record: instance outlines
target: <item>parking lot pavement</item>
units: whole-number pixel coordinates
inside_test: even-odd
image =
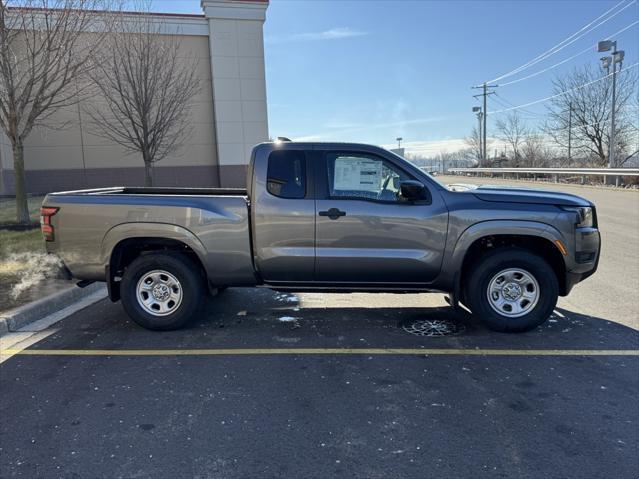
[[[127,320],[119,304],[103,301],[62,321],[48,337],[0,364],[0,477],[203,477],[220,478],[591,477],[634,478],[639,467],[639,355],[639,333],[620,324],[559,309],[550,322],[533,332],[517,335],[491,333],[465,315],[444,307],[441,295],[287,295],[264,290],[231,289],[209,302],[198,318],[184,330],[160,333],[145,331]],[[410,334],[407,330],[456,332],[449,336],[429,337]]]

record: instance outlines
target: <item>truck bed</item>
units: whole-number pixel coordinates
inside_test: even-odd
[[[137,238],[148,239],[161,238],[180,242],[192,249],[198,256],[207,271],[208,278],[213,284],[252,285],[255,281],[250,239],[248,196],[246,189],[135,187],[116,187],[51,193],[44,199],[43,206],[60,208],[51,220],[55,231],[54,241],[47,242],[47,250],[60,256],[75,278],[93,280],[104,280],[112,252],[123,242]]]

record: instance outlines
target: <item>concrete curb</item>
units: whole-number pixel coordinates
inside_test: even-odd
[[[37,321],[66,308],[76,303],[93,294],[103,290],[106,298],[106,286],[102,283],[94,283],[84,288],[80,288],[74,285],[38,300],[0,314],[0,336],[8,333],[17,331],[29,324]],[[102,299],[98,294],[97,299]]]

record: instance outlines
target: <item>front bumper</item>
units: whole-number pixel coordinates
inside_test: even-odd
[[[596,272],[600,258],[601,248],[601,239],[599,230],[593,227],[591,228],[578,228],[575,233],[575,242],[574,257],[572,259],[570,268],[566,272],[566,281],[565,294],[568,294],[573,287],[578,283],[584,280]]]

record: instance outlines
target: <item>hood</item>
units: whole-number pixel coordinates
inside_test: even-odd
[[[581,197],[574,195],[560,192],[537,189],[530,189],[511,187],[480,186],[476,189],[468,191],[478,198],[484,201],[495,202],[522,203],[549,204],[563,206],[592,206],[591,202]]]

